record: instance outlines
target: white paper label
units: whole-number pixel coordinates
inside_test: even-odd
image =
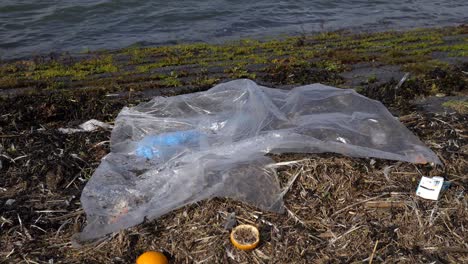
[[[438,200],[443,184],[444,180],[442,177],[433,177],[431,178],[423,176],[420,181],[420,182],[416,191],[416,195],[426,199],[434,200]]]

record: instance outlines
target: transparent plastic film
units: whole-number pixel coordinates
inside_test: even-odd
[[[391,114],[380,102],[369,99],[351,90],[335,88],[319,84],[306,85],[289,90],[274,89],[261,86],[249,80],[241,79],[218,85],[207,91],[165,98],[157,97],[150,101],[131,108],[124,108],[117,117],[111,137],[111,152],[103,160],[84,189],[81,198],[88,222],[83,231],[76,236],[77,241],[85,242],[138,224],[148,219],[154,219],[182,206],[213,197],[228,197],[251,204],[265,210],[279,212],[283,210],[281,191],[275,171],[268,166],[273,161],[264,154],[289,152],[306,153],[317,153],[330,152],[357,157],[370,157],[418,163],[441,163],[436,155]]]

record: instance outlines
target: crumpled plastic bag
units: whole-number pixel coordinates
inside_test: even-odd
[[[289,90],[272,89],[260,86],[249,80],[242,79],[220,84],[207,91],[171,97],[157,97],[146,103],[130,108],[125,107],[117,117],[111,138],[111,152],[105,157],[84,189],[81,198],[82,205],[87,215],[87,226],[76,237],[77,241],[86,241],[96,239],[113,232],[136,225],[147,219],[154,219],[182,206],[213,197],[228,197],[251,204],[265,210],[279,212],[283,210],[281,191],[275,170],[269,164],[274,163],[265,153],[315,153],[332,152],[357,157],[370,157],[419,163],[441,163],[437,156],[392,115],[381,103],[360,95],[353,90],[340,89],[319,84],[306,85]]]

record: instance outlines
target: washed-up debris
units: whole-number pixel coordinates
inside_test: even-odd
[[[403,84],[408,78],[410,74],[409,73],[405,73],[404,75],[397,85],[396,84],[395,90],[396,90],[400,89]]]
[[[237,80],[215,86],[208,91],[166,98],[157,97],[150,101],[131,108],[125,107],[117,117],[111,139],[111,153],[105,157],[84,189],[81,198],[82,204],[87,214],[88,224],[77,237],[77,241],[87,241],[140,223],[147,219],[154,219],[184,205],[214,197],[227,197],[249,203],[264,210],[279,212],[284,211],[282,198],[292,183],[284,190],[280,189],[272,159],[266,153],[278,154],[287,152],[308,153],[332,152],[355,157],[370,157],[420,163],[440,164],[438,157],[392,115],[381,103],[360,95],[353,90],[336,88],[318,84],[303,86],[288,91],[259,86],[250,80]]]
[[[16,201],[15,199],[9,199],[5,202],[5,206],[9,206],[13,205]]]
[[[100,128],[105,129],[111,129],[114,127],[111,125],[100,121],[98,120],[92,119],[87,121],[80,125],[79,124],[79,128],[59,128],[58,130],[62,133],[66,134],[70,134],[82,132],[91,132],[96,130]]]
[[[364,204],[366,208],[383,208],[381,209],[387,208],[391,208],[404,207],[408,204],[406,202],[402,201],[369,201]]]
[[[167,258],[163,253],[159,252],[151,251],[147,251],[139,256],[136,261],[136,264],[168,264],[169,262]]]
[[[233,212],[229,214],[228,213],[225,224],[224,225],[224,229],[229,230],[231,230],[237,223],[236,216],[235,212]]]
[[[255,226],[246,224],[244,224],[236,227],[232,230],[230,235],[230,239],[233,245],[237,248],[243,250],[250,250],[255,249],[258,245],[260,241],[260,235],[259,231]]]
[[[425,199],[434,200],[438,200],[441,192],[448,188],[450,184],[449,182],[444,182],[444,178],[439,176],[433,177],[429,177],[423,176],[420,181],[416,191],[416,195],[421,197]]]

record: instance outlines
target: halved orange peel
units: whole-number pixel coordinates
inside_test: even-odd
[[[230,239],[233,245],[237,248],[241,250],[251,250],[257,247],[260,241],[260,235],[259,231],[255,226],[251,225],[244,224],[236,227],[232,230],[230,235]]]
[[[159,252],[151,251],[147,251],[138,257],[136,261],[136,264],[168,264],[169,262],[167,258],[163,253]]]

